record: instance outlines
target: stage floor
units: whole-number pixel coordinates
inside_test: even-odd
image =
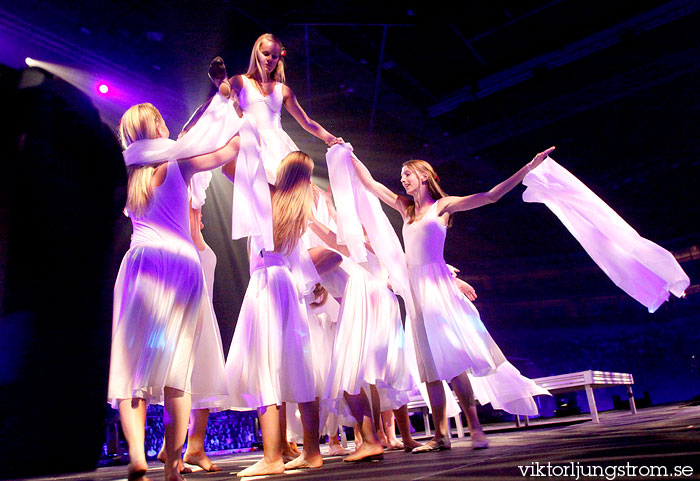
[[[344,463],[340,457],[325,457],[323,469],[290,471],[282,475],[250,478],[245,479],[328,480],[337,481],[355,479],[392,481],[396,480],[489,479],[522,479],[527,477],[557,479],[596,479],[700,479],[700,403],[683,403],[640,410],[636,416],[624,411],[601,412],[601,424],[573,419],[536,421],[528,428],[511,429],[507,426],[486,426],[491,445],[487,450],[473,451],[469,438],[452,438],[452,450],[418,455],[396,451],[386,452],[383,461],[354,464]],[[231,480],[239,470],[252,464],[262,456],[260,452],[211,457],[224,470],[218,473],[207,473],[200,470],[184,476],[189,480]],[[126,479],[126,466],[100,468],[93,472],[30,479],[37,480],[86,480],[105,481]],[[152,463],[149,478],[155,481],[163,480],[163,468],[161,463]]]

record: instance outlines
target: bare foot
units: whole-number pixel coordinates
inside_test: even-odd
[[[285,443],[283,440],[282,444],[281,449],[283,460],[285,463],[293,460],[297,458],[301,453],[297,447],[296,443],[290,442]]]
[[[289,442],[288,445],[292,452],[297,456],[301,454],[301,452],[298,448],[297,444],[294,442]]]
[[[204,470],[208,472],[216,472],[221,471],[220,467],[212,462],[204,452],[196,453],[192,453],[186,452],[183,458],[184,462],[192,465],[196,465],[200,467]]]
[[[422,446],[422,445],[411,438],[411,439],[405,439],[403,440],[404,450],[406,452],[410,452],[415,448]]]
[[[334,456],[344,456],[350,454],[350,451],[344,448],[339,444],[332,444],[330,445],[329,446],[329,455]]]
[[[364,442],[356,451],[343,459],[344,462],[350,462],[367,461],[378,460],[383,459],[383,455],[384,451],[383,447],[379,444],[369,444],[368,442]]]
[[[282,458],[269,463],[264,457],[253,465],[237,473],[238,477],[256,476],[261,475],[279,474],[284,473],[285,467]]]
[[[188,467],[186,467],[182,461],[183,460],[179,460],[178,465],[179,472],[182,474],[187,474],[192,473],[192,469]],[[163,446],[157,456],[157,460],[161,461],[159,462],[165,463],[166,457],[164,449],[164,447]],[[189,463],[192,464],[197,464],[195,463]]]
[[[380,443],[384,449],[389,449],[390,446],[388,441],[385,435],[382,431],[378,431],[377,433],[377,437]]]
[[[489,443],[488,439],[483,431],[479,430],[469,434],[472,439],[472,445],[473,449],[484,449],[488,448]]]
[[[139,461],[130,462],[128,466],[128,480],[130,481],[143,480],[147,480],[146,475],[148,468],[147,461],[143,460]]]
[[[164,477],[165,481],[185,481],[185,479],[180,473],[179,469],[177,470],[173,470],[169,468],[167,462],[165,465],[164,473]],[[178,466],[179,468],[179,464],[178,462]],[[181,464],[181,459],[180,462]]]
[[[430,440],[425,444],[421,446],[417,447],[412,450],[412,453],[418,454],[419,453],[424,453],[434,451],[448,450],[451,449],[451,443],[449,438],[445,437],[439,438],[434,438]]]
[[[307,459],[303,453],[291,461],[286,463],[284,467],[286,470],[297,469],[303,469],[318,468],[322,467],[323,463],[322,456],[319,454],[311,457]]]
[[[405,448],[404,443],[399,440],[395,438],[388,441],[389,445],[388,449],[391,450],[402,450]]]

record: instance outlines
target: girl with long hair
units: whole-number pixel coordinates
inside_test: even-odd
[[[228,395],[208,382],[201,383],[192,376],[196,350],[202,337],[203,311],[208,306],[199,254],[190,234],[188,204],[188,183],[195,173],[217,168],[235,157],[239,147],[239,136],[232,136],[228,142],[215,141],[197,145],[190,137],[181,143],[168,139],[169,131],[160,113],[153,105],[147,103],[132,106],[123,114],[119,128],[128,175],[127,211],[133,226],[131,245],[122,262],[114,290],[114,312],[108,397],[112,405],[119,410],[122,426],[129,448],[128,479],[145,477],[148,468],[144,451],[144,434],[147,404],[165,403],[165,480],[182,480],[178,469],[192,399],[224,397]],[[226,108],[228,100],[218,98],[215,106]],[[210,372],[211,376],[223,375],[223,363],[219,372]]]
[[[299,242],[311,217],[312,194],[311,179],[313,161],[306,153],[296,151],[285,156],[276,171],[276,184],[270,186],[274,251],[264,250],[258,237],[250,238],[251,278],[243,301],[226,364],[226,374],[234,406],[257,408],[262,433],[264,454],[260,461],[240,472],[237,476],[248,476],[283,473],[285,469],[281,448],[280,419],[280,406],[287,402],[299,404],[304,432],[304,451],[294,467],[321,467],[322,461],[319,446],[319,425],[317,391],[309,342],[309,330],[304,296],[312,292],[318,281],[317,276],[294,275],[292,271],[301,257]],[[327,257],[317,268],[320,272],[337,266],[341,260],[339,255],[336,259]]]
[[[532,161],[489,191],[463,197],[449,196],[441,189],[436,172],[429,163],[422,160],[413,160],[403,163],[400,178],[408,197],[398,195],[374,179],[364,165],[356,157],[352,159],[356,174],[364,186],[386,204],[400,212],[404,221],[403,233],[411,292],[419,314],[411,323],[411,333],[415,347],[421,381],[426,382],[435,426],[435,435],[428,443],[412,450],[417,453],[451,448],[445,407],[446,401],[442,380],[450,381],[466,415],[474,448],[485,448],[489,444],[477,417],[474,392],[468,373],[478,383],[488,380],[490,400],[494,407],[517,413],[523,413],[535,408],[532,395],[548,393],[523,376],[507,361],[481,321],[478,312],[469,299],[460,292],[444,259],[444,245],[446,233],[452,214],[476,208],[495,202],[521,182],[527,172],[541,163],[555,147],[551,147],[535,156]]]
[[[233,92],[237,95],[241,108],[257,131],[260,138],[262,160],[269,183],[275,184],[275,172],[282,158],[290,152],[297,151],[297,146],[282,128],[280,122],[282,105],[304,129],[330,146],[342,142],[342,138],[335,137],[319,124],[308,116],[299,103],[292,89],[286,85],[285,68],[285,59],[286,51],[281,41],[274,34],[266,33],[256,39],[252,50],[248,69],[245,74],[233,76],[229,80]]]

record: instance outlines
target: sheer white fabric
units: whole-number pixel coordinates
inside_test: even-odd
[[[207,301],[202,306],[202,329],[200,339],[194,355],[194,366],[192,376],[192,383],[197,393],[218,393],[205,395],[193,394],[192,399],[192,409],[202,409],[206,408],[214,412],[226,409],[231,405],[225,375],[225,362],[222,342],[218,322],[213,307],[213,288],[217,258],[211,247],[205,244],[205,250],[199,252],[204,276]]]
[[[329,149],[326,156],[332,192],[338,212],[337,216],[339,236],[342,242],[352,243],[356,258],[362,262],[367,256],[363,246],[359,246],[359,239],[365,240],[361,229],[364,227],[374,251],[381,264],[387,271],[393,291],[403,298],[410,318],[420,315],[414,308],[409,285],[405,259],[402,246],[391,224],[382,209],[379,200],[363,186],[357,177],[352,162],[352,146],[348,143],[335,145]]]
[[[189,194],[192,208],[197,209],[201,209],[206,200],[206,190],[207,190],[212,178],[212,171],[202,171],[194,174],[191,178],[189,188]]]
[[[261,158],[259,136],[247,117],[240,129],[240,148],[235,170],[232,209],[232,239],[238,239],[248,237],[260,238],[262,248],[269,251],[274,251],[274,244],[272,226],[272,210],[269,186]]]
[[[286,402],[309,402],[315,399],[317,390],[314,373],[306,306],[300,298],[288,263],[284,256],[274,253],[264,252],[257,260],[241,308],[226,364],[226,376],[233,406],[240,408],[253,408]]]
[[[142,398],[151,404],[164,401],[164,386],[190,392],[194,399],[209,400],[216,403],[226,394],[215,381],[213,386],[206,380],[192,380],[196,350],[203,334],[204,317],[207,313],[208,300],[199,255],[190,237],[186,187],[177,162],[168,163],[166,177],[162,185],[155,188],[151,206],[144,216],[131,219],[134,229],[130,250],[124,256],[115,285],[111,357],[108,398],[115,408],[119,399]],[[215,378],[223,374],[223,370],[212,369],[207,375]]]
[[[201,117],[193,127],[177,141],[163,138],[138,140],[129,145],[123,154],[127,166],[149,164],[182,159],[213,152],[225,146],[228,142],[240,129],[242,122],[236,113],[233,101],[220,95],[216,94]]]
[[[543,203],[555,214],[597,264],[616,285],[653,312],[669,298],[669,292],[680,298],[691,282],[672,254],[656,244],[642,237],[610,207],[570,172],[549,157],[544,162],[526,175],[523,181],[527,188],[523,194],[523,201]]]

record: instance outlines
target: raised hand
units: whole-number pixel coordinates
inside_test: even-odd
[[[554,145],[544,151],[537,154],[528,165],[528,169],[531,170],[535,169],[538,166],[548,157],[551,152],[555,150]]]

